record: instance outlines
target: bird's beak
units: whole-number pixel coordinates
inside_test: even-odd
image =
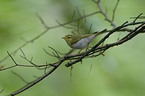
[[[65,37],[62,37],[62,39],[65,39]]]

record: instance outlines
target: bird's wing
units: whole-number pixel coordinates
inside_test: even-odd
[[[73,35],[72,38],[72,42],[71,43],[72,45],[76,43],[80,40],[82,39],[80,35]]]

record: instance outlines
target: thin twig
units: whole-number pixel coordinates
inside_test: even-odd
[[[36,13],[36,15],[41,22],[44,26],[45,28],[49,29],[49,27],[47,25],[38,13]]]
[[[59,60],[51,64],[52,66],[52,67],[46,63],[47,64],[41,65],[37,65],[32,62],[32,57],[30,60],[28,59],[27,58],[22,50],[23,58],[31,64],[33,64],[30,66],[37,67],[43,67],[44,73],[45,74],[41,76],[36,78],[34,81],[30,82],[26,85],[18,90],[10,94],[9,96],[13,96],[18,94],[30,88],[36,84],[38,83],[49,75],[53,72],[65,61],[70,60],[75,60],[72,62],[70,62],[66,64],[66,67],[69,67],[78,62],[80,62],[84,59],[82,58],[96,57],[100,55],[106,51],[108,49],[114,46],[116,46],[124,43],[131,39],[135,36],[140,33],[145,29],[144,22],[136,22],[136,19],[135,21],[130,23],[126,22],[121,25],[117,27],[116,26],[113,22],[114,18],[113,16],[111,21],[107,15],[102,9],[100,4],[100,0],[96,1],[96,2],[100,11],[97,11],[87,15],[81,16],[80,12],[77,14],[80,14],[80,18],[75,19],[65,23],[59,24],[55,26],[51,27],[46,27],[46,30],[39,35],[29,41],[26,42],[23,46],[18,49],[20,49],[25,46],[29,43],[34,41],[41,37],[43,35],[47,32],[48,32],[48,30],[62,26],[64,26],[73,22],[73,21],[77,21],[79,22],[80,20],[98,13],[104,14],[102,15],[106,18],[104,19],[109,22],[113,28],[112,30],[108,31],[109,30],[104,30],[99,33],[103,33],[107,32],[107,34],[94,46],[89,50],[86,52],[76,54],[68,55],[70,54],[61,57],[57,51],[57,50],[51,47],[48,47],[54,52],[51,55]],[[119,41],[112,43],[100,46],[103,42],[109,38],[109,36],[110,36],[117,31],[122,31],[124,30],[128,30],[129,32],[128,34],[123,37]],[[11,66],[11,68],[19,66],[23,66],[19,64],[14,60],[14,59],[11,54],[12,53],[7,52],[9,57],[10,57],[15,64],[16,65]],[[133,25],[137,25],[139,26],[134,29],[130,30],[125,27],[131,26]],[[117,3],[114,9],[115,11],[113,13],[115,16],[115,12],[117,8],[118,4]],[[45,25],[45,24],[42,18],[39,18],[42,20],[40,20],[43,25]],[[49,66],[51,68],[47,73],[46,70]],[[45,49],[46,53],[48,52]],[[79,29],[79,25],[78,23],[78,27]],[[17,52],[17,51],[18,50],[14,51]],[[118,1],[119,3],[119,0]],[[138,25],[139,24],[141,25]]]
[[[124,25],[128,22],[126,22],[124,23],[120,26],[111,31],[105,36],[93,47],[92,48],[92,49],[88,51],[82,56],[76,60],[72,62],[66,64],[65,66],[68,67],[72,66],[72,65],[77,63],[78,62],[79,62],[91,52],[93,51],[103,42],[112,34],[116,31],[124,27],[122,26]],[[104,29],[102,32],[105,31]]]
[[[21,49],[27,45],[33,42],[41,37],[48,32],[48,30],[57,28],[68,24],[72,23],[72,21],[73,20],[63,23],[60,25],[59,24],[51,27],[47,27],[43,32],[37,35],[37,36],[26,42],[16,49],[14,51],[10,52],[10,54],[14,54],[16,52],[20,50],[18,49]],[[87,17],[92,16],[95,14],[100,13],[100,11],[96,11],[94,12],[93,12],[89,14],[87,14],[84,18],[83,16],[78,18],[74,20],[73,21],[77,21]],[[10,57],[9,56],[8,54],[7,56],[6,56],[0,60],[0,64],[1,63]],[[39,20],[42,22],[44,21]]]
[[[122,44],[131,39],[145,29],[145,27],[143,23],[139,27],[135,27],[137,28],[137,30],[132,32],[134,33],[132,34],[129,36],[128,36],[123,40],[118,41],[114,43],[103,45],[105,46],[98,46],[102,43],[100,42],[103,42],[112,34],[116,31],[120,30],[122,28],[133,25],[130,23],[125,22],[125,23],[109,32],[106,36],[102,39],[90,50],[86,52],[78,54],[69,55],[65,56],[58,61],[58,62],[52,64],[56,65],[52,67],[52,69],[47,72],[42,76],[31,82],[27,85],[15,92],[14,92],[8,96],[13,96],[22,92],[26,90],[39,82],[49,75],[53,72],[65,61],[73,58],[78,56],[79,57],[74,59],[76,59],[75,62],[76,64],[78,61],[76,63],[76,60],[80,60],[81,62],[82,58],[83,58],[87,56],[88,56],[88,54],[93,52],[97,50],[103,51],[104,49],[104,51],[112,47],[112,46],[116,46]],[[68,66],[67,64],[67,67],[72,66],[70,65]],[[100,55],[100,54],[101,53],[97,54]]]
[[[137,22],[135,21],[144,13],[139,14],[134,20],[133,23]]]
[[[101,14],[105,17],[105,20],[109,22],[111,25],[111,27],[112,25],[114,30],[116,27],[116,26],[113,22],[113,21],[109,19],[107,15],[103,10],[100,4],[100,0],[95,1],[97,0],[93,0],[97,5],[99,9]]]
[[[25,83],[28,83],[22,76],[17,73],[13,71],[10,71],[19,78]]]
[[[0,95],[4,90],[3,88],[1,91],[0,89]]]
[[[114,21],[115,15],[116,10],[120,1],[121,0],[117,0],[117,2],[113,11],[112,20],[113,21]]]
[[[21,88],[17,91],[16,91],[9,95],[7,96],[14,96],[24,91],[33,86],[42,80],[49,75],[59,67],[66,58],[61,59],[56,65],[58,66],[52,68],[52,69],[42,76],[33,81],[29,83],[25,86],[22,88]]]

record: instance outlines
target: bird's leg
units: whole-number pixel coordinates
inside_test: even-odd
[[[89,49],[89,43],[86,48],[86,51],[90,50]]]
[[[86,51],[90,50],[88,48],[89,46],[87,44]]]

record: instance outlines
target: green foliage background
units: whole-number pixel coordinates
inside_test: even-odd
[[[145,96],[145,63],[144,59],[145,55],[145,43],[144,45],[145,36],[144,34],[140,34],[132,40],[120,46],[111,48],[111,49],[105,52],[105,56],[101,56],[96,58],[87,59],[83,60],[83,64],[79,63],[75,65],[73,69],[72,82],[70,80],[70,68],[65,68],[64,64],[51,75],[36,85],[24,92],[17,96],[79,96]],[[36,16],[36,12],[44,19],[48,26],[52,26],[57,25],[56,19],[62,23],[67,21],[71,19],[73,11],[77,6],[81,10],[79,11],[85,10],[85,14],[93,12],[97,10],[96,4],[95,4],[90,0],[0,0],[0,59],[7,55],[7,51],[11,52],[27,41],[31,39],[44,31],[44,27]],[[54,62],[58,59],[46,55],[42,48],[44,48],[50,52],[52,51],[46,46],[50,46],[60,51],[65,53],[70,49],[65,42],[60,38],[71,32],[71,30],[60,27],[51,30],[47,32],[44,36],[23,48],[23,50],[28,58],[34,57],[34,61],[38,64],[45,64],[47,60],[47,62]],[[35,79],[34,75],[37,76],[41,76],[44,72],[35,68],[29,68],[17,67],[12,69],[3,71],[0,72],[0,90],[4,89],[0,96],[4,96],[20,88],[26,84],[12,73],[11,70],[16,72],[22,76],[25,80],[30,81]],[[126,21],[132,21],[130,17],[139,15],[141,13],[145,13],[144,8],[145,0],[120,0],[115,17],[115,24],[120,25]],[[109,24],[105,21],[102,15],[95,15],[87,19],[88,24],[93,24],[92,31],[99,31],[106,28],[111,28]],[[101,0],[101,4],[102,8],[106,11],[109,17],[113,16],[112,15],[112,11],[114,7],[117,0]],[[21,52],[17,52],[17,54],[14,58],[21,64],[26,64],[27,62],[21,58],[20,59]],[[4,65],[4,67],[12,66],[13,62],[9,59],[4,62],[0,63],[0,65]],[[123,32],[119,35],[115,35],[111,37],[109,42],[116,41],[119,36],[123,36]],[[91,65],[92,69],[90,70]]]

